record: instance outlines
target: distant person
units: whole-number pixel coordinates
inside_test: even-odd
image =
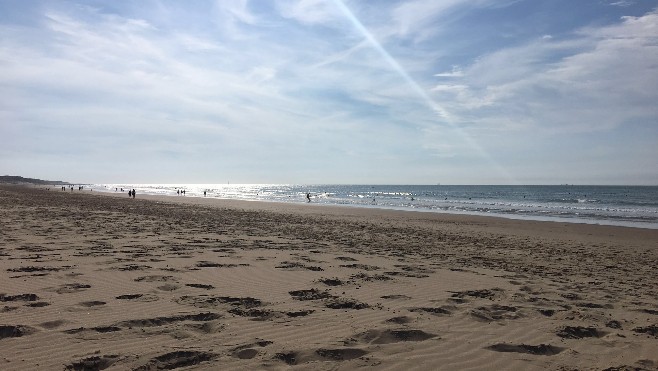
[[[128,190],[128,195],[130,199],[132,196],[132,191],[130,190]]]
[[[310,195],[310,193],[308,193],[306,194],[307,202],[309,203],[311,202]]]
[[[180,195],[180,190],[177,189],[177,195]]]
[[[206,197],[206,191],[204,189],[204,197]]]

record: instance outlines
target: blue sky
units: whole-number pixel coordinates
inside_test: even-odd
[[[294,1],[0,1],[0,173],[78,182],[197,183],[531,184],[658,184],[658,0],[437,0],[395,1],[310,0]]]

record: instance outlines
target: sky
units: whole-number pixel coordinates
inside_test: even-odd
[[[658,0],[419,0],[399,1],[313,0],[121,1],[0,0],[0,174],[84,183],[440,184],[613,184],[658,185]]]

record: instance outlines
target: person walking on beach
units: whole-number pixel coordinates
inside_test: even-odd
[[[311,202],[310,196],[310,193],[307,192],[306,196],[308,204],[309,203]]]
[[[132,192],[132,197],[134,200],[135,196],[135,192],[136,194],[135,189],[133,189]]]

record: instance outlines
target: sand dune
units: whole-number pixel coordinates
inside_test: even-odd
[[[0,191],[0,370],[292,369],[345,370],[367,367],[376,370],[533,369],[653,370],[658,368],[658,231],[638,229],[405,212],[183,198],[139,197],[135,200],[83,192],[62,192],[30,187],[1,186]]]

